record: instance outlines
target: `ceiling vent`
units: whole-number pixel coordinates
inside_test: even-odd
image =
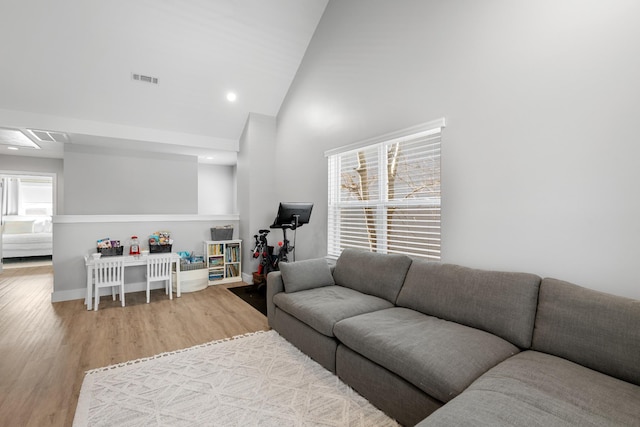
[[[133,73],[132,75],[132,79],[136,81],[144,82],[158,85],[158,78],[156,77],[149,76],[138,74]]]
[[[44,142],[54,142],[65,143],[70,141],[67,134],[61,132],[41,130],[27,129],[31,136],[33,136],[37,141]]]

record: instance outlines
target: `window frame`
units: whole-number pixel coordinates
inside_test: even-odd
[[[358,247],[367,249],[365,244],[343,243],[349,239],[342,238],[340,229],[343,222],[339,218],[341,211],[370,207],[375,209],[375,251],[382,253],[405,253],[409,255],[440,261],[441,217],[440,213],[441,197],[401,198],[389,199],[388,188],[389,179],[388,172],[387,149],[394,144],[414,141],[432,136],[436,139],[437,157],[440,158],[442,134],[445,124],[445,118],[436,120],[331,150],[326,151],[328,171],[328,211],[327,234],[327,257],[336,259],[344,247]],[[401,205],[404,210],[421,207],[427,212],[437,211],[436,227],[429,225],[429,220],[424,219],[419,231],[436,236],[430,241],[437,241],[437,245],[432,245],[435,249],[412,252],[407,245],[395,245],[390,251],[388,231],[388,208],[396,208]],[[376,191],[379,197],[375,200],[340,200],[342,184],[342,161],[348,156],[363,150],[373,150],[377,150],[377,161],[376,166],[377,176]],[[353,227],[353,231],[369,232],[365,226]],[[440,165],[438,164],[438,180],[441,178]],[[369,239],[369,250],[371,250],[371,240]]]

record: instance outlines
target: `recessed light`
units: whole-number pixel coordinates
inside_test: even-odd
[[[16,151],[19,150],[18,147],[10,146],[8,146],[7,149]]]
[[[237,94],[233,92],[228,92],[226,96],[227,100],[230,102],[235,102],[237,99]]]

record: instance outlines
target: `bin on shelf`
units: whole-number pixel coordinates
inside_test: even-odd
[[[101,254],[103,257],[112,256],[119,256],[123,255],[123,251],[124,247],[120,246],[122,247],[102,248],[97,248],[97,252]]]
[[[150,253],[170,253],[172,250],[172,244],[167,244],[163,245],[157,244],[159,245],[149,245],[149,249]]]
[[[211,227],[211,240],[216,241],[233,240],[233,226],[229,225],[225,226]]]

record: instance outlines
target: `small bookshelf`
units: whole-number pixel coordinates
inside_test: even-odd
[[[242,281],[241,256],[241,240],[227,240],[223,241],[204,241],[204,251],[206,255],[206,261],[208,272],[208,279],[209,285],[214,285]]]

